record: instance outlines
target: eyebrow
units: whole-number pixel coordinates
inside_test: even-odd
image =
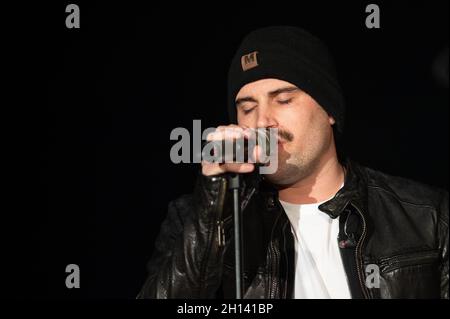
[[[287,93],[294,92],[299,90],[299,88],[295,86],[286,86],[288,87],[284,87],[268,92],[269,96],[274,97],[279,94],[283,93]]]
[[[245,102],[253,102],[257,103],[257,100],[252,97],[248,96],[247,97],[243,97],[236,100],[235,102],[235,106],[237,107],[241,104]]]
[[[288,87],[283,87],[269,92],[268,95],[272,98],[282,93],[289,93],[294,92],[300,90],[298,87],[292,86],[286,86]],[[257,103],[257,100],[250,96],[246,96],[241,98],[240,98],[235,101],[235,106],[237,107],[241,104],[245,102],[253,102]]]

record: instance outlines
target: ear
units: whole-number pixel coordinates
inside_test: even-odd
[[[330,125],[334,125],[335,123],[335,119],[331,116],[329,116],[329,121]]]

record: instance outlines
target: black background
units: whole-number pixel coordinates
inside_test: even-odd
[[[70,2],[61,1],[43,5],[37,28],[37,46],[24,54],[36,57],[35,85],[43,86],[45,101],[23,109],[32,118],[28,142],[33,148],[30,173],[18,189],[21,195],[17,201],[15,236],[8,244],[13,253],[7,262],[12,270],[5,274],[11,282],[12,296],[19,298],[135,298],[146,276],[145,264],[151,255],[153,242],[166,212],[168,202],[180,195],[191,191],[199,166],[192,164],[173,164],[168,154],[174,142],[168,138],[175,127],[184,127],[192,132],[192,119],[202,119],[202,129],[226,123],[226,72],[233,54],[243,36],[257,27],[282,24],[302,26],[325,41],[334,55],[347,102],[346,147],[349,156],[363,164],[390,173],[448,189],[448,50],[444,58],[447,84],[442,84],[433,73],[434,60],[448,47],[448,1],[301,1],[251,2],[197,5],[127,2],[118,3],[77,1],[81,11],[81,29],[65,28],[65,8]],[[69,290],[65,286],[65,266],[72,263],[79,264],[81,271],[81,288]],[[381,12],[381,29],[365,28],[365,7],[370,3],[379,4]]]

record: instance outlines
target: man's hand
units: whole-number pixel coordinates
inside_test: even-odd
[[[222,174],[227,172],[242,173],[248,173],[253,171],[255,167],[254,163],[213,163],[202,161],[202,174],[206,176],[210,176]],[[232,124],[227,126],[221,126],[217,127],[215,132],[208,134],[207,141],[236,140],[242,138],[251,138],[252,131],[246,127]],[[257,159],[258,157],[257,155],[259,151],[258,146],[255,146],[253,157]]]

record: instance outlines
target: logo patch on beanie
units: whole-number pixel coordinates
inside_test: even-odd
[[[258,66],[257,55],[258,52],[256,51],[253,52],[249,54],[241,56],[241,63],[243,71],[246,71],[255,67]]]

